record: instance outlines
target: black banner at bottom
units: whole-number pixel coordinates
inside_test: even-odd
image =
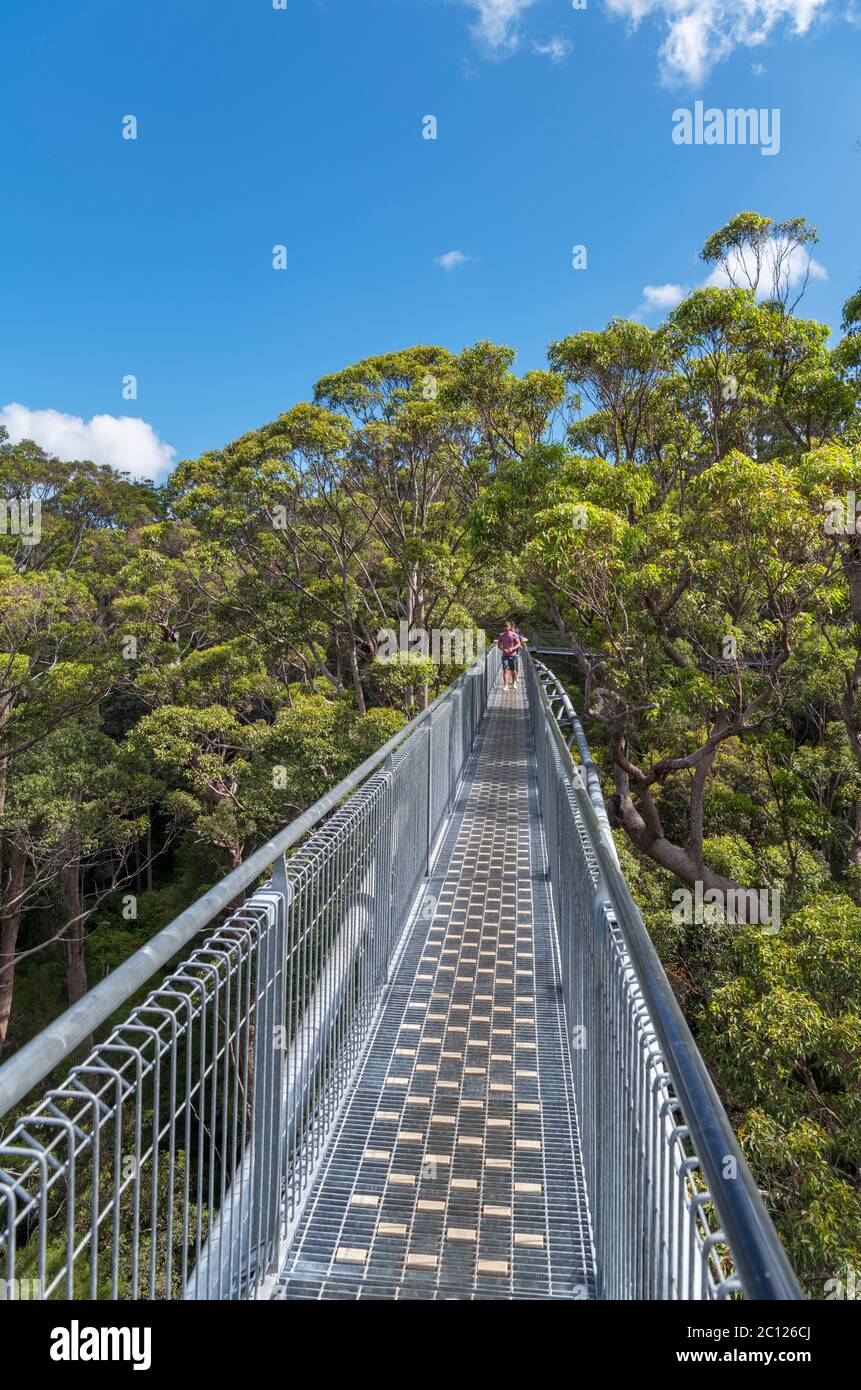
[[[0,1340],[7,1356],[19,1345],[31,1374],[53,1386],[85,1372],[90,1378],[104,1368],[112,1374],[195,1376],[195,1390],[204,1390],[199,1378],[210,1375],[222,1381],[244,1363],[248,1374],[266,1376],[314,1353],[321,1334],[328,1338],[320,1374],[330,1378],[337,1359],[343,1314],[328,1302],[300,1307],[298,1303],[40,1303],[0,1302]],[[595,1358],[609,1368],[640,1361],[651,1371],[756,1365],[763,1373],[790,1366],[821,1372],[849,1361],[857,1341],[859,1318],[853,1301],[775,1304],[734,1302],[716,1304],[550,1301],[536,1303],[492,1301],[455,1317],[454,1335],[484,1334],[482,1361],[527,1351],[521,1336],[536,1332],[554,1340],[545,1350],[554,1355]],[[401,1301],[387,1313],[372,1313],[363,1305],[356,1324],[347,1313],[350,1338],[343,1351],[352,1375],[379,1363],[380,1348],[371,1340],[385,1323],[386,1335],[408,1334],[427,1315]],[[441,1370],[446,1362],[445,1344],[434,1341],[428,1344],[426,1370]]]

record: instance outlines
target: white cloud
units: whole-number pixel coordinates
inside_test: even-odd
[[[743,253],[733,252],[729,259],[729,267],[715,266],[701,283],[700,288],[729,288],[733,286],[748,289],[755,288],[758,300],[769,298],[773,292],[775,268],[779,270],[781,284],[786,292],[800,288],[806,276],[813,280],[828,280],[827,269],[810,255],[806,248],[799,246],[790,247],[786,238],[767,243],[760,266],[757,267],[755,254],[747,247]],[[681,302],[689,292],[689,288],[673,283],[659,285],[645,285],[642,292],[644,298],[632,317],[636,319],[655,311],[665,313]]]
[[[835,9],[835,0],[604,0],[611,15],[627,20],[635,30],[646,17],[656,20],[665,34],[658,53],[662,79],[667,86],[701,84],[713,66],[739,47],[759,47],[782,27],[799,36],[807,33],[818,16],[829,8]],[[522,43],[524,15],[538,0],[461,0],[476,16],[471,32],[491,55],[499,57],[514,53]],[[532,42],[533,51],[559,63],[571,48],[566,40],[554,38],[547,43]],[[842,9],[843,18],[858,23],[859,0],[851,0]],[[754,75],[762,75],[759,65],[754,65]]]
[[[522,19],[525,11],[535,4],[538,0],[462,0],[477,16],[471,31],[481,45],[495,57],[507,56],[519,48],[522,37]],[[552,63],[561,63],[570,51],[572,45],[564,38],[554,37],[545,42],[532,41],[531,47],[536,54],[549,58]]]
[[[605,0],[610,12],[637,27],[645,17],[652,16],[662,23],[665,35],[660,51],[661,75],[667,85],[700,83],[714,65],[739,46],[755,47],[765,42],[776,29],[786,25],[797,36],[806,33],[819,13],[825,10],[831,0]]]
[[[553,64],[561,63],[571,50],[571,46],[568,41],[557,37],[550,40],[546,43],[533,42],[533,49],[539,55],[548,57]]]
[[[781,238],[767,244],[759,271],[753,251],[748,247],[742,252],[734,251],[729,257],[729,273],[721,266],[715,266],[703,282],[703,288],[715,287],[726,288],[734,284],[742,288],[756,288],[757,298],[768,298],[772,291],[775,269],[779,270],[781,282],[790,290],[799,287],[807,274],[813,280],[827,280],[827,269],[814,259],[803,245],[790,248],[787,239]]]
[[[452,250],[434,259],[434,265],[439,266],[449,273],[468,262],[471,258],[458,250]]]
[[[51,409],[31,410],[17,403],[11,403],[0,410],[0,424],[6,427],[12,444],[30,438],[48,453],[66,462],[87,460],[99,464],[107,464],[140,480],[151,480],[171,466],[176,450],[161,441],[151,425],[139,418],[96,415],[90,421]]]
[[[671,283],[660,285],[646,285],[643,289],[643,302],[640,307],[640,312],[648,312],[654,310],[666,311],[676,306],[685,297],[686,289],[680,285]]]
[[[470,8],[477,12],[477,19],[473,27],[473,32],[485,46],[497,55],[514,51],[520,42],[520,22],[524,11],[534,4],[536,0],[465,0]]]
[[[751,70],[753,75],[757,77],[764,75],[767,71],[766,67],[761,63],[758,62],[753,64]]]

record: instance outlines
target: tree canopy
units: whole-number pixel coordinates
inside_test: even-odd
[[[654,328],[619,318],[550,343],[547,368],[517,374],[514,350],[482,340],[458,353],[427,344],[370,357],[323,377],[307,400],[220,449],[180,463],[163,488],[133,482],[119,469],[58,461],[30,442],[0,444],[0,1048],[18,1046],[207,887],[339,780],[457,675],[481,636],[510,614],[526,629],[552,630],[572,656],[563,671],[588,725],[626,873],[796,1265],[812,1292],[861,1251],[859,1143],[861,1038],[861,547],[855,497],[861,497],[861,290],[846,299],[840,338],[798,312],[818,234],[806,221],[740,213],[706,240],[702,254],[714,273]],[[780,928],[769,935],[740,922],[680,921],[672,895],[696,888],[770,893],[780,905]],[[424,639],[434,629],[470,638],[440,659]],[[407,633],[409,651],[388,651],[390,633]]]

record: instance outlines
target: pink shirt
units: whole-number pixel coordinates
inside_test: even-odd
[[[519,644],[519,639],[517,635],[514,631],[504,631],[500,633],[498,640],[503,652],[510,654],[516,650]]]

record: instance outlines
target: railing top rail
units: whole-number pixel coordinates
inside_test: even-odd
[[[34,1088],[191,941],[194,937],[233,902],[312,829],[383,766],[388,756],[402,746],[440,707],[453,700],[486,659],[483,651],[467,672],[346,777],[202,896],[30,1041],[0,1067],[0,1120]]]
[[[560,684],[541,662],[533,662],[547,723],[571,782],[571,789],[593,845],[605,896],[622,932],[670,1075],[746,1296],[766,1300],[796,1300],[804,1297],[735,1135],[727,1115],[620,868],[612,839],[599,783],[590,778],[587,790],[561,733],[538,672],[543,671]],[[570,706],[573,730],[584,764],[593,768],[590,748],[578,716]]]

